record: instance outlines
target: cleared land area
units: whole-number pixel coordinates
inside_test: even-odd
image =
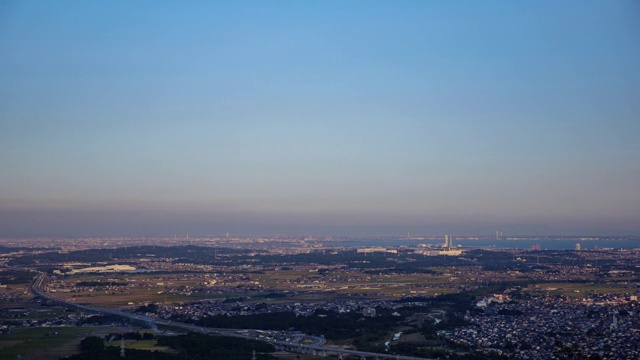
[[[56,359],[61,355],[69,355],[78,351],[77,345],[82,338],[96,331],[99,328],[93,327],[42,327],[38,328],[21,328],[15,329],[12,333],[0,335],[0,360],[14,360],[20,356],[24,359]]]
[[[531,285],[527,288],[527,291],[538,293],[547,293],[550,295],[561,295],[576,298],[585,298],[590,294],[620,294],[633,293],[637,288],[637,286],[624,283],[609,283],[605,284],[583,283],[573,283],[557,282],[555,283],[543,283]]]

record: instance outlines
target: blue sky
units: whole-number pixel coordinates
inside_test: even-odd
[[[230,231],[242,234],[308,233],[329,234],[479,233],[503,229],[513,232],[640,234],[640,142],[640,5],[633,1],[497,2],[373,1],[182,2],[108,1],[4,1],[0,11],[0,235],[123,235],[221,234]]]

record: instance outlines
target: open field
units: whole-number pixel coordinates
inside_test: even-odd
[[[12,333],[0,335],[0,360],[15,360],[19,354],[25,359],[43,359],[47,358],[56,359],[60,354],[64,354],[68,355],[78,351],[76,346],[66,347],[63,352],[53,351],[57,348],[66,344],[75,342],[78,344],[81,339],[97,330],[97,327],[41,327],[37,328],[17,328]]]
[[[459,292],[463,286],[475,286],[480,282],[512,281],[527,278],[523,274],[515,272],[480,272],[475,268],[457,267],[433,267],[429,272],[401,273],[375,272],[349,268],[329,269],[312,267],[308,269],[293,268],[247,272],[240,272],[236,270],[210,272],[126,274],[79,274],[52,279],[49,292],[53,295],[75,303],[110,308],[133,308],[151,303],[166,305],[186,303],[203,300],[222,300],[228,298],[244,298],[244,302],[255,302],[271,304],[318,303],[342,299],[395,299],[407,296],[434,296]],[[285,292],[288,296],[268,298],[264,295],[270,292]],[[78,286],[81,282],[100,285]]]
[[[80,274],[53,279],[49,292],[53,295],[77,303],[113,308],[134,307],[149,303],[166,304],[177,304],[201,300],[215,300],[229,298],[251,297],[253,301],[272,304],[311,301],[325,301],[341,297],[357,296],[366,298],[391,299],[406,296],[429,296],[459,292],[460,286],[472,286],[483,281],[494,282],[500,279],[513,280],[527,277],[521,274],[510,274],[498,272],[479,273],[476,268],[457,268],[435,267],[426,272],[399,274],[382,272],[377,273],[360,269],[311,267],[307,269],[281,267],[276,270],[244,271],[232,270],[227,271],[190,273],[179,272],[173,273],[123,274]],[[263,296],[269,292],[289,292],[287,297],[267,298]],[[101,284],[98,286],[76,286],[80,282]]]
[[[150,303],[167,304],[176,304],[201,300],[214,300],[243,297],[271,304],[301,302],[307,300],[319,302],[342,297],[347,298],[351,296],[393,299],[404,296],[428,296],[453,293],[460,291],[455,287],[478,284],[478,274],[474,272],[463,273],[454,269],[436,268],[433,275],[429,273],[413,274],[372,274],[359,270],[343,269],[331,271],[326,274],[320,274],[316,271],[302,270],[269,270],[253,273],[191,273],[187,274],[175,273],[124,275],[120,274],[82,275],[68,276],[54,280],[54,286],[49,290],[52,295],[77,303],[112,308],[135,307]],[[264,298],[265,292],[283,292],[289,292],[289,296],[276,298]],[[81,282],[98,282],[106,285],[100,286],[75,286]],[[108,286],[113,283],[127,283],[127,286]],[[205,284],[214,281],[214,287]]]
[[[88,336],[97,336],[102,337],[108,334],[117,333],[123,333],[135,331],[149,331],[138,327],[129,327],[95,326],[93,327],[59,327],[37,328],[18,328],[12,334],[0,335],[0,360],[13,360],[20,354],[24,360],[54,360],[62,356],[68,356],[79,352],[80,341]],[[149,350],[172,351],[165,347],[154,346],[157,340],[134,341],[126,339],[124,347]],[[119,342],[107,345],[120,346]]]
[[[155,292],[137,289],[129,291],[126,293],[82,293],[70,295],[68,294],[55,294],[55,296],[78,304],[87,304],[107,308],[136,307],[150,303],[167,304],[176,304],[200,300],[222,300],[228,297],[245,297],[254,295],[259,293],[251,292],[237,292],[225,294],[217,294],[195,293],[190,295],[176,294],[159,294]]]
[[[551,295],[562,295],[577,298],[586,298],[588,294],[620,294],[631,293],[637,290],[637,286],[622,283],[616,284],[571,283],[570,283],[540,283],[542,284],[530,285],[527,289],[529,292],[547,292]]]
[[[22,302],[0,302],[0,309],[4,309],[0,314],[0,321],[6,321],[17,320],[21,321],[28,320],[34,320],[52,318],[58,317],[65,314],[69,314],[63,307],[57,306],[43,306],[40,304],[26,300]]]
[[[57,286],[68,289],[75,288],[70,292],[62,292],[55,289],[50,291],[51,294],[63,299],[77,303],[89,304],[109,308],[119,308],[129,306],[138,306],[148,303],[156,303],[171,304],[206,299],[222,299],[229,297],[250,296],[250,293],[234,291],[232,294],[215,292],[211,293],[193,291],[194,288],[201,288],[208,274],[202,273],[200,277],[196,274],[189,274],[194,278],[186,279],[176,279],[177,275],[167,274],[161,275],[155,274],[126,276],[110,274],[87,276],[74,276],[66,277],[56,281]],[[111,282],[128,282],[128,286],[104,287],[73,287],[78,283],[85,281],[101,281],[107,284]],[[229,288],[237,287],[237,284],[228,284]]]
[[[157,340],[153,339],[154,340],[141,340],[137,341],[133,340],[125,340],[124,345],[125,343],[125,349],[133,349],[154,351],[175,352],[175,351],[168,347],[164,346],[160,346],[156,345]],[[120,346],[120,342],[114,342],[108,345],[111,346]]]
[[[30,283],[22,283],[20,284],[10,284],[5,287],[0,287],[0,303],[4,305],[5,303],[12,307],[11,303],[26,301],[34,297],[29,290]]]

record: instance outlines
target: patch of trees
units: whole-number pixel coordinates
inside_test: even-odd
[[[529,267],[530,266],[525,263],[517,261],[512,253],[501,251],[491,251],[479,249],[475,249],[470,251],[464,255],[464,257],[475,261],[477,264],[482,265],[484,270],[491,271],[510,269],[522,271],[528,271]]]
[[[427,274],[434,275],[439,273],[428,268],[422,267],[417,267],[412,265],[412,266],[406,266],[396,267],[383,269],[369,270],[365,270],[364,273],[371,274]]]
[[[51,249],[36,247],[32,248],[28,247],[9,247],[0,245],[0,254],[3,253],[10,253],[22,251],[30,252],[35,251],[42,251],[49,250]]]
[[[31,282],[34,275],[30,271],[14,270],[8,270],[0,272],[0,284],[18,284],[27,283]]]
[[[271,353],[275,352],[275,346],[262,342],[251,340],[228,337],[214,336],[194,333],[190,333],[185,335],[159,337],[157,343],[159,346],[167,346],[177,351],[188,359],[199,360],[211,359],[222,360],[243,360],[250,359],[253,351],[256,351],[257,359],[264,360],[276,359]]]
[[[588,356],[576,345],[568,346],[559,341],[554,342],[555,348],[553,352],[553,359],[576,359],[595,360],[599,360],[602,358],[597,354],[593,354]]]
[[[234,274],[265,274],[265,272],[260,270],[233,270],[229,273]]]
[[[437,331],[442,330],[450,330],[454,329],[458,327],[469,325],[469,324],[464,318],[450,312],[446,317],[436,324],[434,321],[425,321],[422,326],[419,330],[425,338],[427,340],[438,340]]]
[[[249,328],[265,330],[287,330],[292,328],[310,334],[323,334],[327,339],[340,340],[358,337],[366,334],[377,337],[385,335],[389,329],[397,325],[402,318],[388,315],[373,317],[364,317],[360,314],[352,312],[339,314],[333,311],[318,310],[311,316],[297,316],[292,312],[284,312],[235,316],[208,316],[194,322],[198,325],[219,328]],[[188,318],[177,318],[177,320],[188,322]]]
[[[268,329],[275,330],[286,330],[293,326],[296,316],[293,312],[283,312],[279,313],[258,314],[242,316],[206,316],[195,322],[197,325],[209,327],[224,328],[250,328],[266,330]],[[194,322],[187,318],[181,318],[177,317],[176,320],[187,322]]]
[[[81,281],[76,283],[76,286],[81,287],[89,287],[110,286],[127,286],[130,284],[126,282],[112,282],[92,281]]]
[[[371,334],[367,334],[365,333],[358,337],[353,340],[353,344],[357,350],[361,351],[372,352],[385,353],[386,349],[382,344],[383,341],[388,339]]]
[[[224,299],[226,300],[221,301],[223,302],[221,303],[235,303],[243,301],[247,299],[246,297],[228,297]]]
[[[115,346],[110,346],[99,352],[82,352],[79,354],[74,355],[64,358],[67,360],[120,360],[125,359],[138,360],[186,360],[188,358],[181,354],[174,354],[166,352],[131,349],[126,349],[124,358],[120,355],[120,348]]]
[[[147,305],[141,306],[136,309],[135,312],[136,313],[157,313],[158,309],[158,305],[154,304],[149,304]]]
[[[498,311],[498,315],[499,315],[520,316],[525,314],[521,311],[516,309],[507,309],[505,308]]]
[[[83,339],[80,343],[80,348],[82,352],[102,352],[105,348],[105,340],[100,337],[94,336],[90,336]]]
[[[405,306],[398,308],[394,309],[376,308],[377,313],[381,315],[383,314],[387,315],[391,315],[392,313],[396,312],[400,314],[402,318],[406,318],[411,316],[417,313],[427,313],[434,309],[434,307],[430,305],[424,306]]]
[[[467,310],[473,310],[476,297],[476,294],[469,292],[462,292],[460,293],[446,294],[435,297],[430,300],[435,304],[445,305],[455,312],[464,312]]]
[[[271,292],[273,293],[268,293],[263,295],[255,296],[257,298],[264,298],[268,299],[283,298],[287,297],[288,295],[285,293]]]
[[[252,358],[252,352],[256,350],[256,357],[260,360],[272,360],[277,358],[270,354],[276,351],[273,345],[252,340],[207,335],[191,333],[186,335],[172,336],[163,336],[158,338],[157,345],[171,347],[176,353],[131,349],[126,349],[124,359],[149,360],[204,360],[208,359],[225,360],[244,360]],[[81,353],[65,358],[69,360],[121,360],[119,343],[113,346],[105,346],[105,339],[95,336],[90,336],[81,341]],[[147,339],[147,333],[143,334],[133,332],[122,334],[110,334],[106,336],[111,340],[130,339],[136,340]]]
[[[432,297],[416,296],[411,296],[409,297],[404,297],[400,299],[396,300],[394,300],[394,302],[399,303],[418,302],[427,302],[432,300],[433,299]]]
[[[327,339],[334,340],[339,340],[363,336],[364,335],[376,338],[385,336],[390,329],[398,325],[401,318],[387,315],[372,317],[363,317],[361,314],[353,312],[339,314],[333,311],[317,310],[311,317],[298,317],[294,328],[307,333],[316,334],[323,334]]]

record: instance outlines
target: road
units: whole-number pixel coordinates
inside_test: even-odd
[[[234,330],[225,330],[206,328],[184,323],[154,318],[125,312],[87,305],[76,304],[62,299],[56,298],[40,290],[40,288],[45,278],[45,274],[40,274],[34,281],[31,287],[32,292],[39,297],[46,299],[72,307],[104,314],[110,314],[155,325],[162,325],[175,327],[194,332],[248,339],[266,342],[287,349],[292,352],[311,353],[316,352],[354,355],[362,358],[369,357],[374,357],[380,359],[415,360],[434,360],[431,359],[407,356],[351,350],[324,346],[325,341],[323,337],[313,336],[308,336],[314,339],[314,343],[310,345],[301,344],[293,341],[280,341],[265,339],[253,336],[239,334]],[[299,341],[302,337],[295,337]]]

